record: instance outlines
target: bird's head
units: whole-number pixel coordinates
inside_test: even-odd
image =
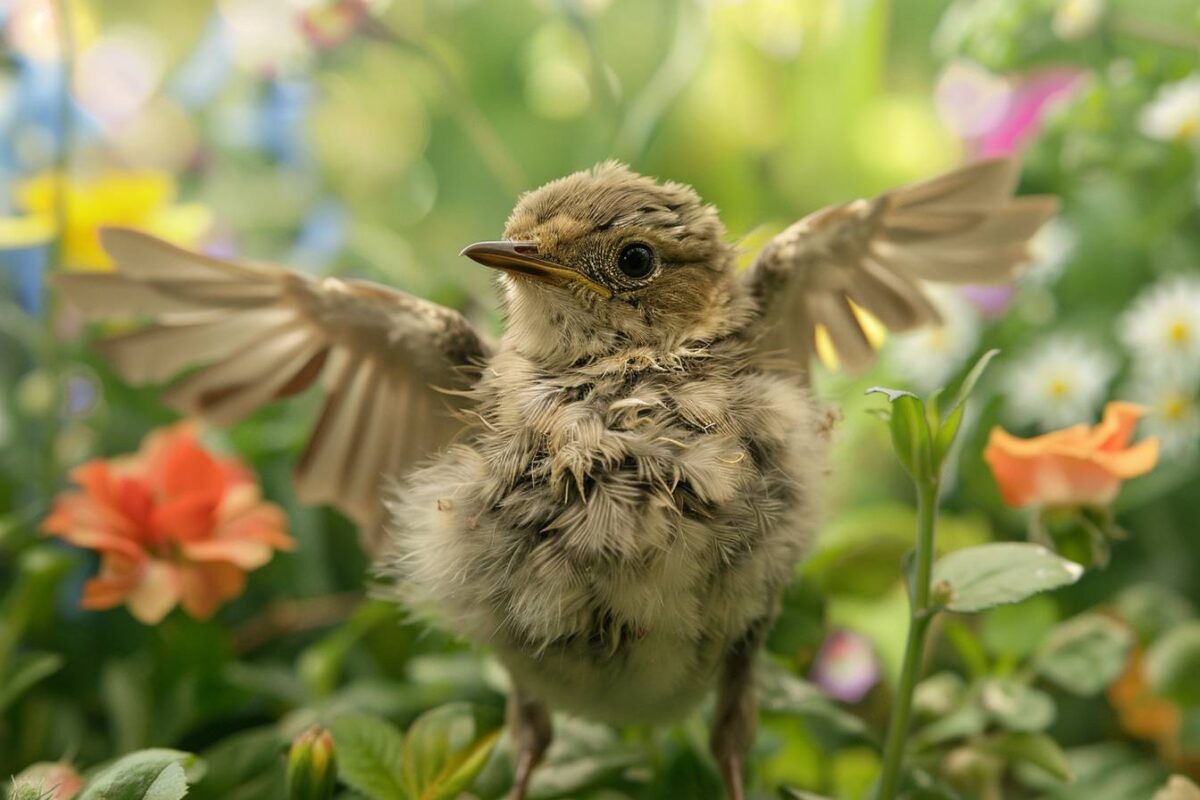
[[[669,347],[718,335],[730,326],[730,303],[735,292],[732,247],[723,241],[724,229],[714,208],[703,203],[692,188],[678,183],[661,183],[633,172],[614,161],[551,182],[522,196],[507,222],[503,241],[480,242],[462,252],[479,263],[502,270],[509,316],[509,331],[529,354],[578,358],[623,346]]]

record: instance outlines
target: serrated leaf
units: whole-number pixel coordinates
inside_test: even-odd
[[[1125,667],[1133,638],[1127,627],[1109,617],[1089,612],[1068,620],[1052,630],[1035,656],[1033,664],[1038,673],[1064,690],[1083,696],[1093,695],[1102,691],[1118,677]]]
[[[1155,693],[1173,700],[1184,706],[1200,706],[1200,648],[1200,622],[1194,621],[1173,628],[1158,639],[1146,652],[1145,666],[1148,682]]]
[[[330,726],[337,750],[340,776],[345,783],[375,800],[409,800],[410,796],[406,790],[401,774],[401,767],[404,757],[404,738],[400,731],[383,719],[367,714],[347,714],[335,718]]]
[[[977,746],[981,749],[999,756],[1010,762],[1024,762],[1038,767],[1061,781],[1068,782],[1072,780],[1072,775],[1066,755],[1057,742],[1045,734],[1012,732],[984,739]]]
[[[466,703],[453,703],[425,713],[412,724],[405,736],[401,772],[406,789],[414,800],[453,800],[462,792],[468,789],[486,762],[500,734],[499,720],[485,722],[475,708]]]
[[[53,653],[37,653],[26,657],[16,664],[4,678],[3,683],[0,687],[0,712],[2,712],[36,684],[54,674],[63,666],[64,660],[60,655]]]
[[[194,755],[181,751],[165,749],[149,749],[127,755],[106,768],[93,779],[79,796],[77,800],[179,800],[187,794],[188,788],[186,770],[198,763]]]
[[[1033,595],[1077,582],[1084,569],[1077,564],[1062,558],[1041,546],[1027,543],[992,543],[955,551],[938,560],[933,569],[934,585],[944,582],[950,586],[950,597],[943,607],[951,611],[974,612],[1004,604],[1018,602]]]

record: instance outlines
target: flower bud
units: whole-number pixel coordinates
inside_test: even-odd
[[[68,762],[41,762],[28,767],[16,776],[9,796],[11,800],[71,800],[79,794],[83,787],[83,781],[75,770]]]
[[[328,800],[333,797],[337,774],[334,743],[331,734],[323,728],[314,726],[298,736],[293,742],[289,754],[287,776],[289,800]]]

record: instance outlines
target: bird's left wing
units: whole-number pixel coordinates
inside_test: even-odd
[[[130,229],[105,229],[101,241],[118,266],[108,273],[60,273],[55,280],[63,295],[89,319],[117,317],[151,318],[149,325],[104,341],[99,346],[121,376],[135,384],[164,382],[193,367],[199,367],[165,389],[164,400],[175,409],[228,426],[271,401],[297,393],[320,380],[326,391],[324,406],[295,472],[297,492],[302,502],[334,504],[358,522],[367,538],[372,536],[382,508],[379,492],[380,476],[396,474],[449,441],[462,426],[449,407],[456,400],[442,389],[463,390],[473,382],[469,368],[485,360],[490,346],[459,313],[413,296],[364,281],[317,279],[269,264],[231,262],[196,254]]]
[[[975,163],[925,182],[893,190],[874,198],[828,207],[799,221],[769,241],[743,278],[761,310],[762,348],[785,356],[804,372],[814,352],[818,328],[825,330],[840,363],[852,371],[867,367],[875,357],[858,309],[865,310],[894,332],[940,322],[940,316],[922,288],[922,283],[982,284],[1006,282],[1016,276],[1028,258],[1029,238],[1058,210],[1057,198],[1050,196],[1014,196],[1018,166],[1012,159],[995,159]]]

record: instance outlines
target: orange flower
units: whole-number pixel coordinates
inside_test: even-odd
[[[1043,506],[1106,505],[1114,499],[1123,481],[1149,472],[1158,461],[1158,439],[1149,438],[1130,445],[1136,422],[1145,412],[1140,406],[1123,402],[1112,402],[1107,405],[1102,422],[1094,427],[1078,425],[1029,439],[1016,438],[998,427],[992,429],[983,457],[991,469],[1005,502],[1014,507]]]
[[[159,623],[178,602],[193,617],[209,618],[221,603],[243,592],[247,572],[268,563],[276,550],[291,550],[295,544],[286,531],[286,520],[280,508],[261,499],[259,488],[252,474],[236,460],[219,460],[200,446],[193,427],[185,423],[149,434],[136,455],[116,460],[96,459],[75,469],[70,476],[82,491],[60,493],[50,516],[43,522],[42,530],[76,545],[98,551],[102,557],[100,574],[85,584],[81,606],[88,609],[106,609],[125,603],[136,618],[147,624]]]

